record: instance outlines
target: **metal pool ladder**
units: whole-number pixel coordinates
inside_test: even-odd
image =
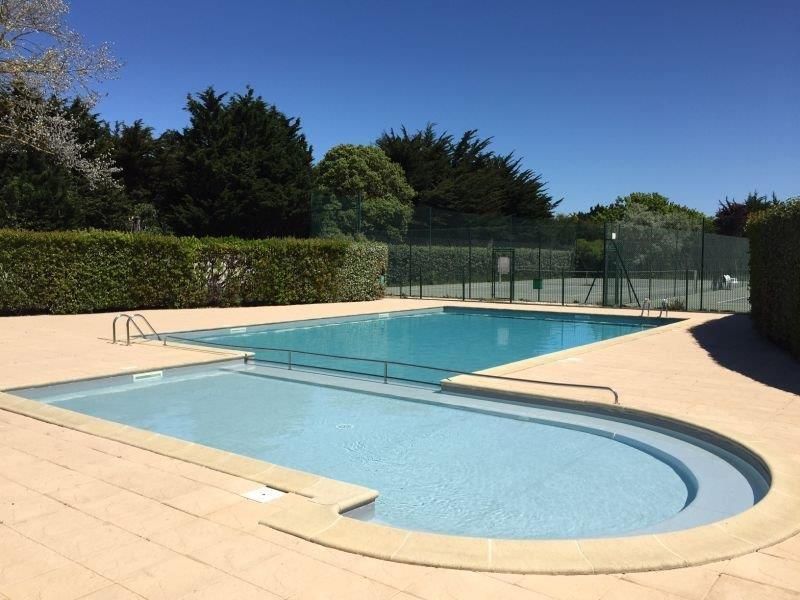
[[[125,313],[121,313],[114,318],[112,324],[112,343],[117,344],[117,333],[116,324],[119,319],[125,319],[126,333],[126,345],[130,345],[131,341],[130,329],[131,323],[142,338],[146,338],[146,335],[139,326],[136,321],[137,318],[142,320],[156,338],[166,344],[166,340],[162,338],[145,316],[139,313],[135,313],[131,315]]]
[[[648,318],[650,316],[651,304],[650,298],[645,298],[642,303],[640,317],[644,316],[646,310]],[[662,313],[666,317],[668,317],[669,308],[668,307],[668,300],[665,298],[661,300],[661,304],[659,313],[658,318],[662,318]]]

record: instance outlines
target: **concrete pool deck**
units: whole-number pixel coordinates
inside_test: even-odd
[[[0,410],[0,546],[20,549],[0,554],[0,596],[23,597],[51,589],[57,598],[100,597],[211,597],[351,597],[444,598],[448,597],[575,598],[800,598],[800,540],[797,536],[736,558],[695,567],[645,573],[571,576],[491,574],[405,565],[337,551],[258,525],[266,509],[236,494],[256,486],[260,478],[248,480],[10,412]],[[619,337],[619,343],[588,347],[578,354],[552,355],[514,366],[513,376],[609,385],[619,391],[623,406],[657,412],[731,434],[780,464],[779,473],[790,491],[800,469],[800,377],[796,363],[754,336],[745,317],[693,314],[685,326],[665,328],[656,335]],[[220,356],[149,344],[110,345],[111,315],[0,318],[0,389],[214,360]],[[437,306],[460,303],[395,299],[366,303],[286,307],[152,311],[145,313],[159,330],[185,330]],[[800,526],[800,513],[781,514],[776,508],[771,519],[788,531]],[[602,555],[613,559],[618,548],[597,548],[586,561],[599,565]],[[121,573],[97,564],[99,558],[114,554]],[[603,312],[598,310],[568,307],[566,311]],[[553,310],[559,308],[516,306],[511,308]],[[94,531],[97,535],[78,536],[78,531]]]

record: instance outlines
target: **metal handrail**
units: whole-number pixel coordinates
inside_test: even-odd
[[[151,330],[152,334],[156,336],[158,340],[166,342],[153,327],[145,316],[139,313],[136,313],[132,315],[125,313],[121,313],[113,319],[112,326],[112,343],[117,344],[117,335],[116,324],[119,319],[122,318],[126,319],[126,345],[130,346],[130,325],[132,324],[139,333],[142,338],[146,338],[147,336],[137,324],[135,319],[139,318],[143,320]]]
[[[135,313],[132,317],[132,319],[138,318],[142,319],[145,323],[150,329],[153,335],[155,335],[158,340],[162,342],[162,338],[149,321],[145,316],[140,313]]]
[[[387,368],[391,365],[448,373],[460,376],[470,376],[502,381],[516,382],[599,390],[610,392],[613,396],[615,405],[619,405],[619,395],[613,388],[606,386],[589,384],[558,382],[518,378],[474,372],[466,372],[460,370],[386,360],[346,356],[279,348],[252,346],[239,346],[167,335],[163,338],[165,344],[168,339],[172,339],[182,342],[196,343],[231,349],[246,350],[261,350],[287,353],[287,366],[289,371],[298,366],[345,373],[367,375],[371,374],[354,371],[310,365],[299,365],[293,360],[293,356],[297,354],[328,358],[366,362],[383,365],[383,382],[388,383],[389,379],[422,383],[432,383],[427,381],[396,377],[389,377]],[[248,357],[246,360],[253,360],[257,362],[276,362],[267,360]]]
[[[117,321],[121,318],[131,319],[131,316],[125,313],[121,313],[113,319],[112,326],[112,343],[117,344],[116,325]],[[129,344],[129,338],[128,340],[128,346]]]
[[[126,345],[130,346],[130,325],[133,324],[136,329],[139,333],[142,338],[146,337],[142,330],[136,323],[133,317],[129,317],[126,321],[126,334],[127,340]]]

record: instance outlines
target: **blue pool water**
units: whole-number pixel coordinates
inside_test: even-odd
[[[671,321],[663,320],[521,311],[449,308],[427,311],[370,315],[347,319],[298,322],[256,327],[178,334],[176,338],[214,345],[254,350],[258,359],[288,363],[287,350],[295,351],[291,359],[294,364],[338,369],[381,376],[384,365],[359,359],[396,362],[440,368],[435,370],[389,364],[389,376],[424,381],[436,381],[446,377],[449,370],[470,372],[649,329]],[[306,354],[302,352],[336,355],[342,358],[333,359]]]
[[[618,421],[493,400],[452,395],[427,389],[365,381],[251,365],[235,365],[169,373],[152,380],[132,381],[131,376],[14,392],[65,408],[372,488],[379,492],[374,518],[398,527],[463,535],[515,538],[552,538],[606,536],[679,527],[710,521],[746,509],[762,494],[747,475],[716,453],[673,437]],[[700,506],[682,524],[674,520]]]

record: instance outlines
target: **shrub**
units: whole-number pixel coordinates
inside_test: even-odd
[[[763,334],[800,358],[800,199],[796,199],[765,210],[757,212],[748,219],[746,231],[750,241],[750,289],[752,317],[757,328]]]
[[[233,238],[198,238],[110,232],[58,232],[40,233],[0,229],[0,314],[71,313],[150,308],[284,304],[366,300],[382,297],[380,277],[386,271],[387,249],[382,244],[328,240],[270,239],[253,241]]]

